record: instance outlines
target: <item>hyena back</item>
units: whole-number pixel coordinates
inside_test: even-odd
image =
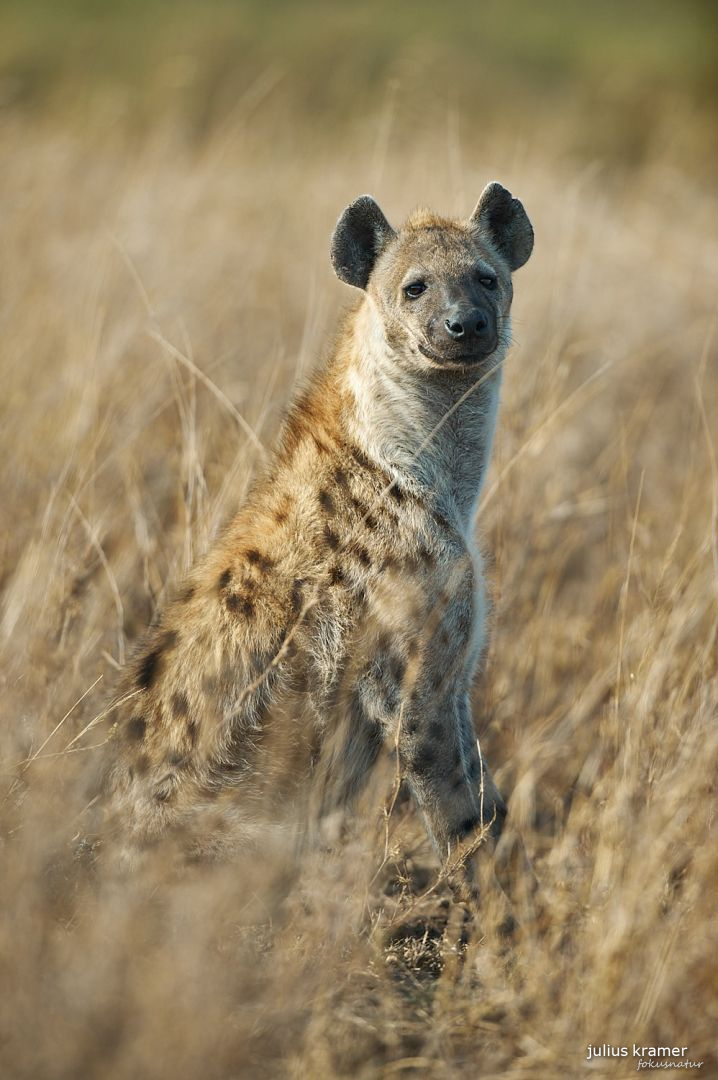
[[[291,410],[269,466],[215,548],[204,558],[160,616],[127,675],[123,708],[115,725],[102,799],[108,816],[137,850],[191,821],[200,806],[230,798],[248,834],[265,828],[257,814],[288,796],[272,760],[273,733],[282,732],[298,752],[291,797],[321,818],[358,794],[383,746],[392,746],[436,848],[444,859],[483,828],[497,835],[506,810],[477,747],[469,703],[472,679],[483,648],[485,604],[481,559],[473,538],[474,516],[491,449],[504,358],[510,341],[511,272],[527,261],[533,246],[532,228],[521,204],[496,182],[486,188],[469,220],[456,222],[418,211],[396,232],[370,197],[359,198],[340,217],[332,241],[332,260],[339,278],[363,291],[329,358]]]

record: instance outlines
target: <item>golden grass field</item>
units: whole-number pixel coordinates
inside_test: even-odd
[[[296,120],[275,98],[275,74],[268,67],[197,140],[167,112],[137,126],[7,110],[0,114],[1,615],[0,844],[0,1075],[8,1080],[293,1077],[615,1078],[636,1072],[635,1058],[586,1062],[588,1044],[686,1046],[703,1079],[718,1076],[718,853],[714,819],[718,745],[718,384],[716,308],[718,199],[702,168],[684,163],[670,138],[643,141],[640,161],[575,152],[577,118],[540,126],[492,123],[483,130],[449,97],[425,112],[398,83],[345,125]],[[492,895],[474,924],[463,928],[417,816],[407,801],[385,816],[387,789],[380,776],[362,803],[345,844],[293,864],[265,851],[171,876],[162,860],[126,882],[85,872],[72,853],[83,832],[86,776],[108,731],[102,716],[120,667],[171,585],[208,545],[248,488],[296,385],[329,346],[338,315],[353,297],[332,275],[327,246],[336,215],[355,195],[370,190],[396,224],[419,202],[448,213],[469,214],[485,182],[495,177],[521,197],[535,225],[535,255],[515,277],[514,328],[495,454],[479,517],[493,597],[489,654],[475,696],[476,729],[540,879],[546,914],[506,936]]]

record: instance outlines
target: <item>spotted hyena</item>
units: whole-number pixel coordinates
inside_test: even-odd
[[[106,816],[137,851],[168,834],[188,836],[205,809],[204,847],[221,846],[219,806],[234,814],[249,842],[259,842],[276,821],[323,820],[357,796],[383,747],[391,747],[438,853],[444,858],[464,850],[479,835],[498,835],[506,810],[478,748],[469,705],[472,680],[484,646],[485,598],[481,558],[474,539],[474,517],[491,450],[504,360],[510,343],[511,274],[531,256],[533,231],[522,204],[498,183],[490,183],[468,220],[450,220],[419,210],[396,232],[373,199],[363,195],[342,213],[332,237],[331,256],[338,278],[362,292],[328,359],[290,410],[270,464],[214,549],[201,561],[159,617],[129,670],[104,779]]]

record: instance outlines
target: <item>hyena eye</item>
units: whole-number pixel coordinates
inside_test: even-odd
[[[493,275],[483,275],[478,278],[480,284],[485,288],[491,290],[495,289],[497,285],[497,278]]]
[[[427,287],[426,283],[422,281],[415,281],[404,287],[405,296],[410,299],[418,298],[426,289]]]

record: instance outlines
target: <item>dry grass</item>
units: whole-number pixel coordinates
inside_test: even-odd
[[[0,136],[3,230],[0,281],[2,304],[2,809],[0,1071],[9,1078],[424,1077],[622,1076],[635,1069],[634,1059],[585,1066],[588,1043],[687,1045],[703,1076],[716,1075],[718,850],[712,825],[718,750],[718,432],[718,375],[713,327],[718,252],[715,197],[658,154],[632,174],[571,166],[535,132],[475,139],[468,122],[381,112],[339,137],[277,125],[270,140],[260,93],[197,146],[188,147],[168,120],[140,138],[111,132],[86,138],[5,118]],[[536,255],[516,279],[515,327],[497,448],[480,522],[490,560],[494,608],[491,652],[474,703],[482,744],[535,864],[548,905],[547,923],[502,938],[489,898],[481,923],[465,935],[443,888],[430,889],[437,870],[411,807],[399,804],[385,830],[381,789],[368,799],[345,846],[292,867],[265,852],[171,881],[161,863],[127,883],[85,876],[72,860],[72,839],[82,833],[83,777],[94,756],[108,684],[170,583],[206,546],[247,487],[296,381],[322,350],[347,292],[331,277],[326,244],[338,210],[360,191],[372,190],[395,220],[420,200],[445,211],[468,212],[485,181],[496,175],[521,195],[537,227]]]

